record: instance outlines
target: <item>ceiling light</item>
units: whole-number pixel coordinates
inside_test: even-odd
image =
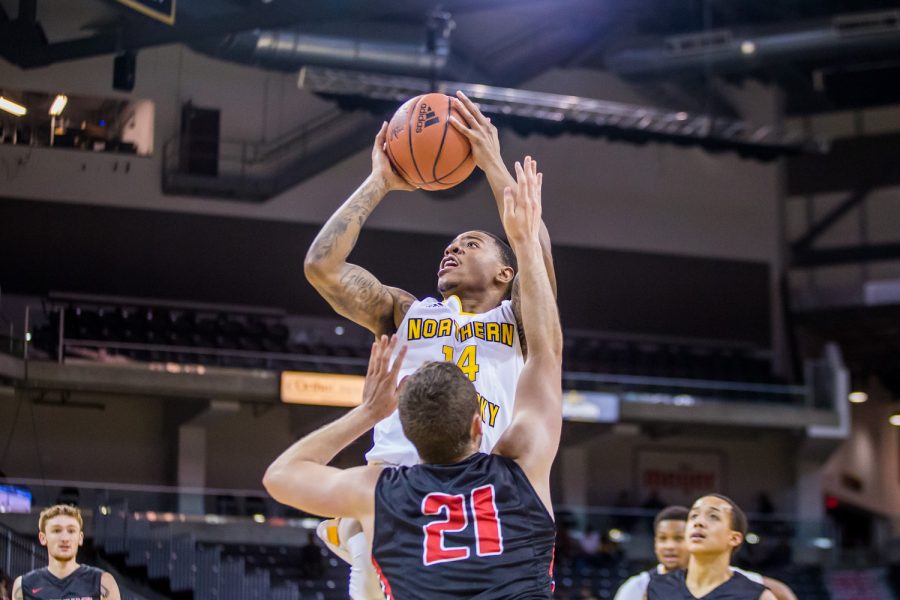
[[[741,52],[745,55],[753,55],[756,51],[756,45],[753,41],[747,40],[742,42],[740,46]]]
[[[27,113],[27,109],[23,106],[1,96],[0,97],[0,110],[2,110],[17,116],[22,116]]]
[[[49,114],[52,116],[58,116],[62,113],[65,108],[67,104],[68,100],[67,96],[60,94],[55,97],[55,98],[49,110]]]
[[[889,423],[894,426],[900,427],[900,413],[895,413],[889,417]]]
[[[861,391],[854,391],[849,394],[848,398],[851,403],[855,403],[857,404],[866,402],[868,399],[868,393]]]

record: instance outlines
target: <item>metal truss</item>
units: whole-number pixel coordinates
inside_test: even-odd
[[[588,135],[614,137],[638,143],[655,140],[701,146],[711,150],[734,150],[754,158],[771,159],[786,153],[824,153],[828,147],[827,143],[797,132],[770,125],[753,125],[741,120],[680,111],[669,111],[657,108],[588,98],[460,82],[430,80],[315,67],[304,67],[299,73],[298,86],[320,94],[398,104],[416,95],[436,91],[451,95],[460,90],[475,101],[484,113],[521,124],[525,121],[538,131],[582,133]]]

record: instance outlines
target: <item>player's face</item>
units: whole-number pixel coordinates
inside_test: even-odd
[[[685,538],[686,522],[678,520],[662,520],[657,526],[655,535],[654,548],[657,559],[668,572],[686,567],[688,562],[689,554]]]
[[[46,546],[49,554],[53,559],[62,561],[73,560],[76,556],[78,547],[83,544],[84,536],[77,520],[73,517],[65,515],[59,515],[48,520],[45,525],[45,530],[39,533],[39,539],[42,545]]]
[[[483,232],[469,231],[456,237],[445,250],[439,265],[438,276],[438,290],[446,296],[471,287],[488,287],[503,268],[494,240]]]
[[[688,549],[691,554],[701,554],[718,553],[729,551],[740,543],[742,537],[739,532],[732,530],[732,506],[726,501],[713,496],[702,497],[695,502],[689,513],[686,533],[688,542]]]

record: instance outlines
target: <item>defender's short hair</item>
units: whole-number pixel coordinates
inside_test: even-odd
[[[661,510],[655,517],[653,527],[654,534],[655,534],[660,523],[667,520],[687,522],[689,511],[689,509],[683,506],[676,505],[672,505]]]
[[[39,520],[39,531],[44,533],[47,522],[51,519],[58,516],[68,516],[78,520],[79,528],[83,530],[83,518],[80,510],[75,506],[64,504],[58,504],[45,509],[40,513]]]
[[[399,399],[399,415],[404,434],[413,444],[424,462],[434,464],[448,464],[459,459],[469,443],[472,418],[479,410],[478,395],[472,383],[455,363],[442,361],[426,362],[404,382]]]

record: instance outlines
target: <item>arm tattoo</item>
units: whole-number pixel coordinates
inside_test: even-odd
[[[100,588],[101,594],[101,598],[105,599],[109,597],[109,590],[105,586],[101,584]]]
[[[393,306],[393,298],[385,286],[378,281],[373,275],[364,269],[355,265],[347,264],[339,282],[340,293],[330,297],[333,307],[340,313],[354,320],[359,315],[371,315],[379,319],[376,333],[389,333],[393,331],[393,311],[388,308],[385,313],[384,307]]]
[[[310,250],[313,259],[318,260],[326,258],[333,253],[351,224],[355,222],[357,228],[352,234],[353,238],[344,258],[348,255],[357,242],[360,230],[371,213],[379,198],[379,191],[367,187],[357,192],[347,205],[340,208],[336,214],[327,222],[315,240]]]

